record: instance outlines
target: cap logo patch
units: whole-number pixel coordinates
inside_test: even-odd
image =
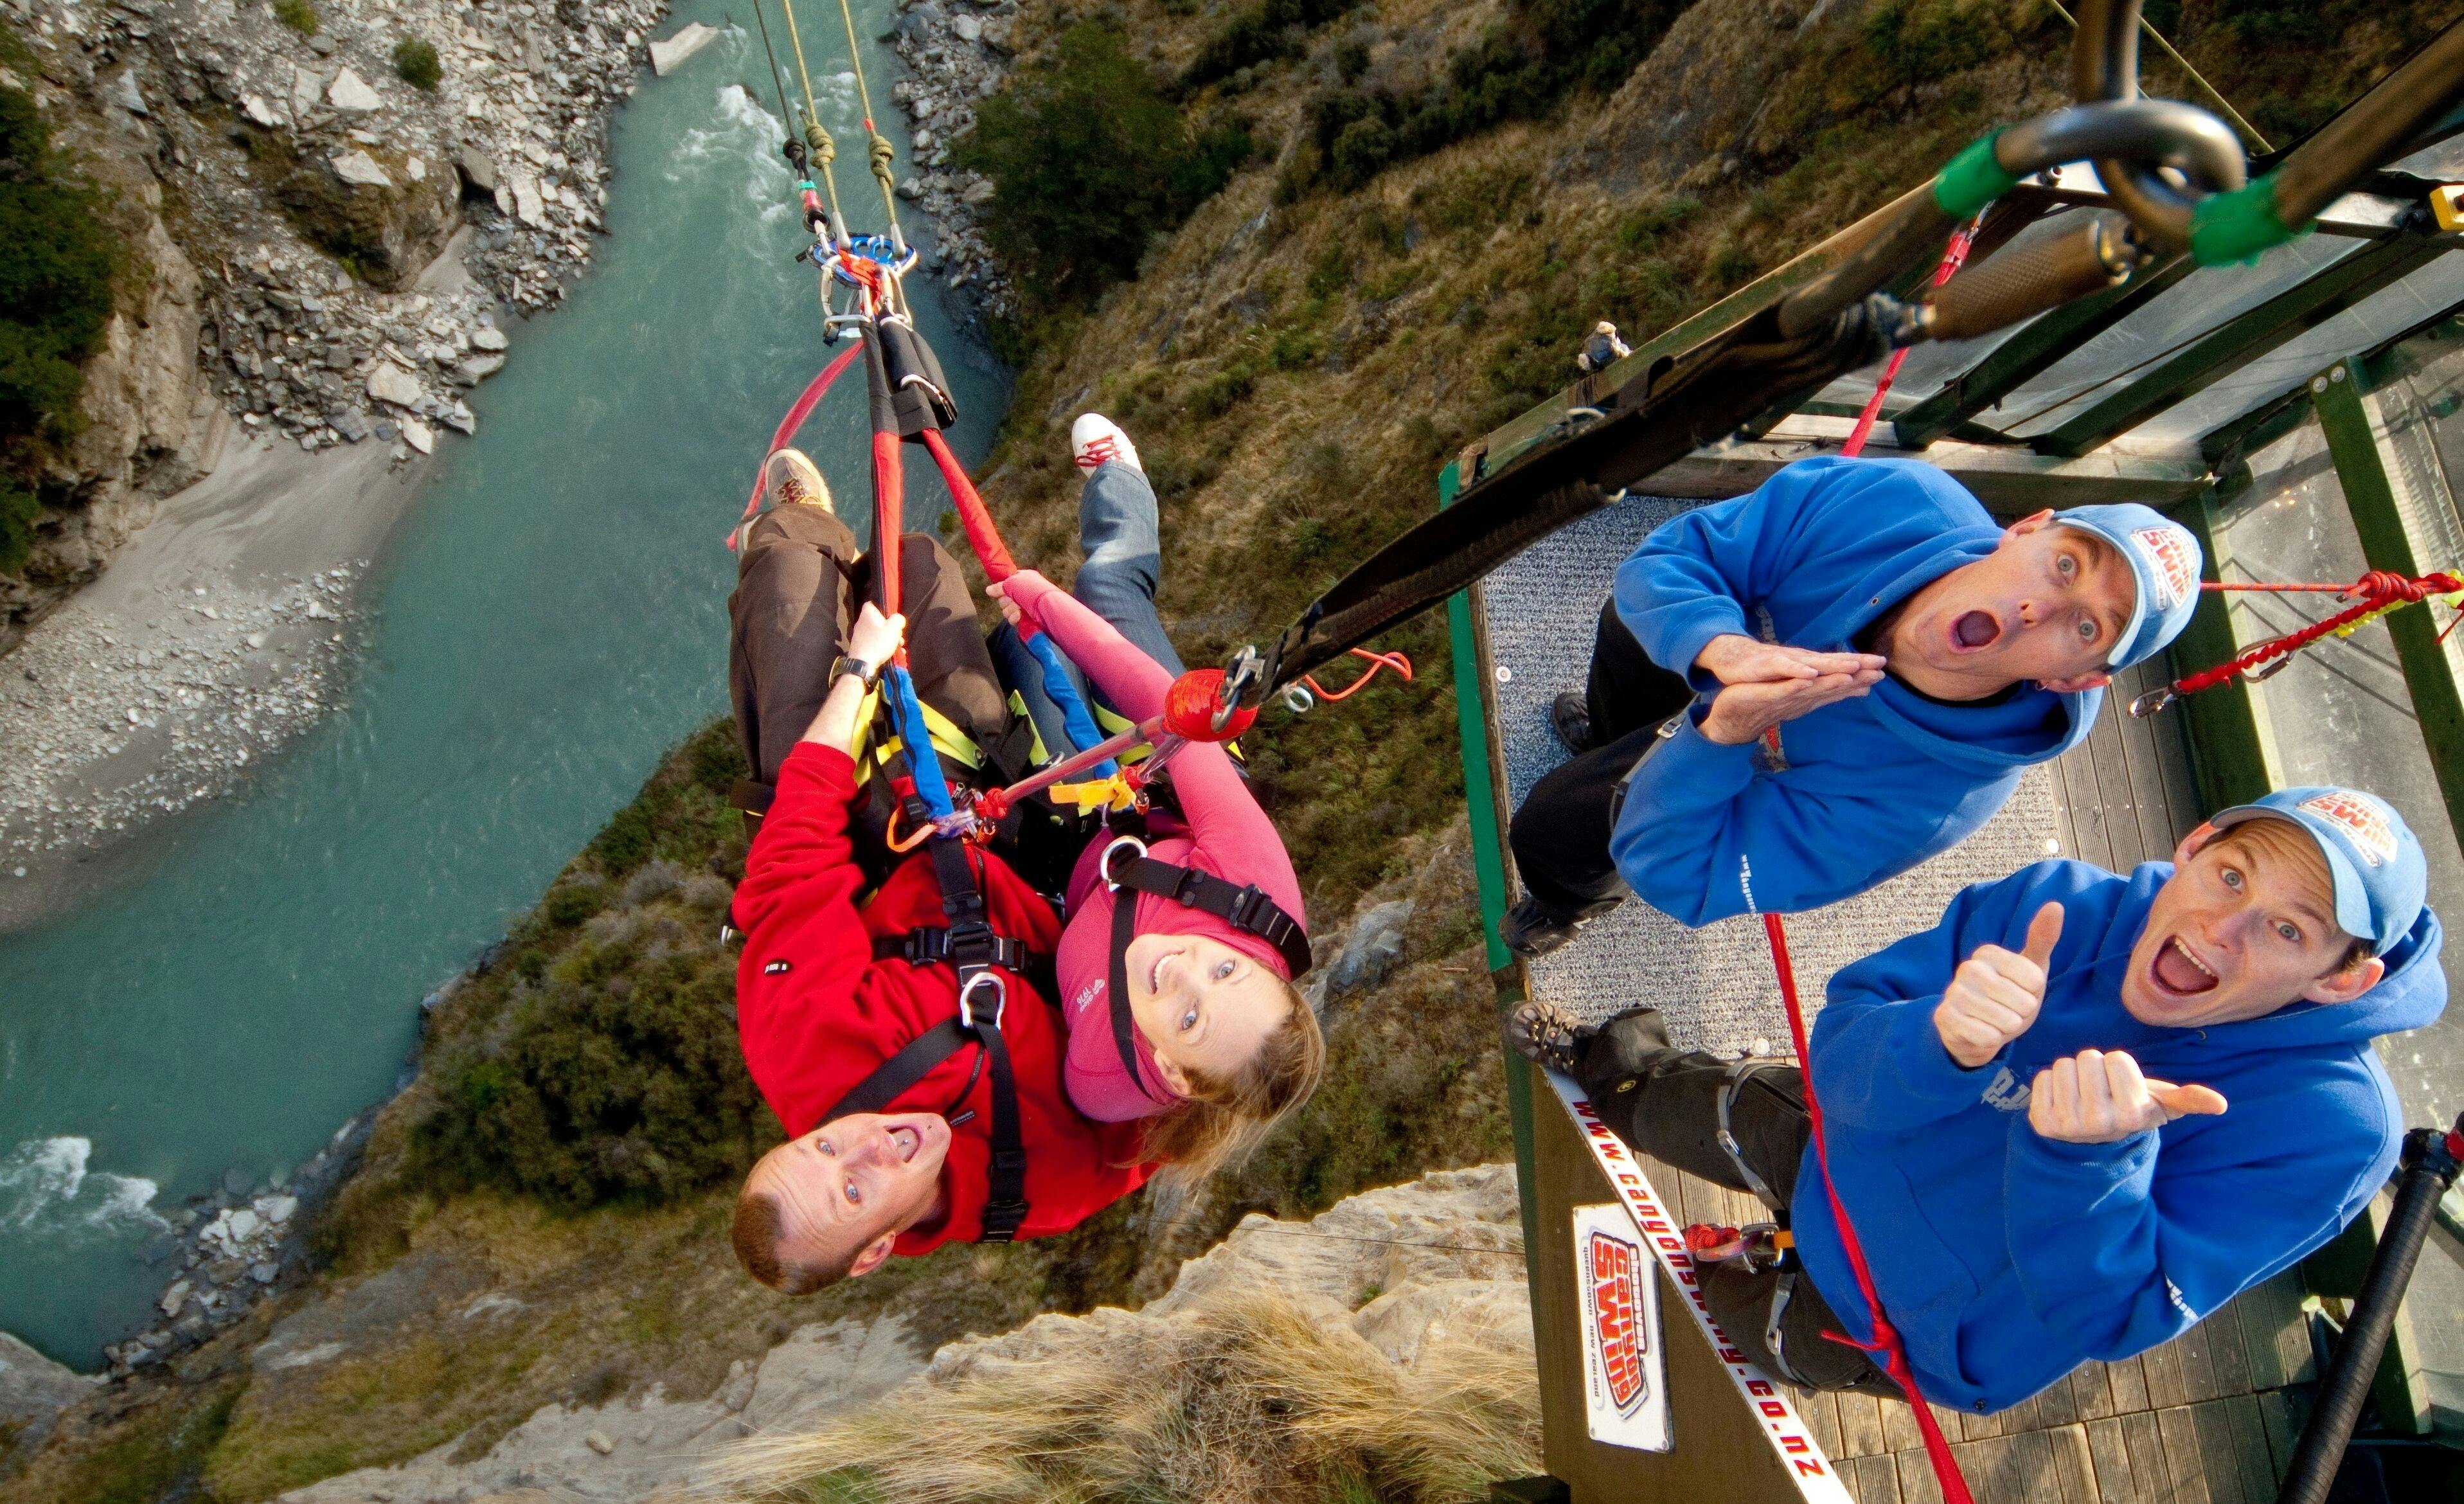
[[[2301,800],[2297,807],[2327,821],[2343,832],[2372,868],[2383,866],[2397,855],[2397,842],[2391,826],[2384,812],[2369,802],[2344,792],[2326,792]]]
[[[2167,525],[2134,529],[2130,535],[2134,543],[2152,564],[2159,599],[2149,604],[2156,614],[2169,612],[2194,589],[2197,570],[2193,562],[2195,543],[2189,534],[2179,527]]]

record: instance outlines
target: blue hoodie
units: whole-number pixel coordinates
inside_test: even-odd
[[[1993,552],[2002,535],[1978,500],[1939,469],[1916,461],[1819,456],[1789,465],[1749,495],[1687,512],[1656,529],[1617,572],[1617,613],[1654,662],[1686,674],[1704,698],[1635,770],[1610,843],[1618,872],[1644,901],[1691,926],[1747,912],[1795,912],[1858,895],[1959,842],[1985,823],[2013,792],[2025,765],[2053,759],[2086,737],[2103,692],[2055,693],[2028,684],[1996,704],[1932,702],[1887,676],[1866,696],[1837,702],[1783,724],[1777,763],[1761,742],[1733,747],[1711,742],[1698,729],[1720,682],[1692,664],[1714,636],[1733,632],[1815,651],[1849,651],[1860,630],[1924,585]]]
[[[2439,922],[2428,909],[2386,956],[2386,978],[2345,1005],[2295,1004],[2260,1018],[2200,1029],[2146,1026],[2123,1008],[2118,990],[2156,893],[2174,869],[2151,862],[2125,877],[2058,859],[1964,891],[1938,924],[1837,972],[1809,1042],[1837,1188],[1854,1222],[1882,1299],[1930,1401],[1983,1412],[2016,1404],[2089,1360],[2121,1360],[2176,1337],[2238,1293],[2317,1249],[2360,1213],[2396,1163],[2404,1118],[2372,1038],[2431,1024],[2446,1002]],[[2150,1077],[2214,1087],[2230,1104],[2222,1116],[2185,1117],[2113,1143],[2080,1145],[2043,1139],[2028,1123],[2029,1083],[2053,1061],[2089,1048],[2128,1050]],[[2029,920],[2049,900],[2065,905],[2050,986],[2035,1024],[1983,1067],[1964,1070],[1944,1051],[1931,1018],[1958,963],[1985,942],[2022,950]],[[1815,1155],[1805,1155],[1791,1216],[1808,1274],[1855,1338],[1871,1338],[1867,1311],[1840,1245]]]

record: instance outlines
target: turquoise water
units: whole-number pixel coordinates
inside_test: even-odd
[[[519,328],[508,369],[473,394],[478,436],[450,449],[378,566],[366,651],[348,701],[250,789],[162,838],[144,872],[62,922],[0,946],[0,1325],[79,1368],[98,1364],[99,1346],[138,1328],[169,1274],[139,1256],[167,1212],[236,1165],[255,1178],[308,1158],[346,1117],[390,1092],[413,1037],[418,1000],[498,934],[684,735],[724,710],[725,600],[733,560],[722,546],[771,428],[823,359],[810,273],[799,265],[778,123],[726,86],[747,80],[774,110],[758,35],[733,31],[670,78],[648,78],[616,122],[609,239],[563,309]],[[962,455],[981,454],[1007,393],[986,358],[966,356],[919,276],[918,321],[942,355],[966,417],[954,438]],[[850,372],[803,435],[844,498],[867,495],[861,372]],[[811,54],[825,118],[847,150],[858,229],[878,228],[850,77],[830,45]],[[946,503],[919,451],[910,448],[911,508],[929,520]],[[896,59],[869,42],[866,65],[883,107]],[[688,0],[667,24],[726,20],[721,4]],[[884,31],[893,6],[864,0],[859,31]],[[904,122],[882,122],[903,151]]]

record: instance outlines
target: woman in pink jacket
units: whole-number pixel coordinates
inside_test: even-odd
[[[1192,1185],[1246,1152],[1313,1090],[1323,1066],[1324,1042],[1312,1010],[1293,984],[1286,947],[1230,918],[1159,895],[1113,885],[1135,843],[1108,838],[1089,843],[1070,877],[1055,970],[1069,1039],[1064,1079],[1073,1105],[1095,1121],[1149,1120],[1139,1157],[1169,1161],[1162,1178]],[[1073,458],[1088,475],[1081,506],[1082,564],[1069,593],[1029,569],[989,588],[1008,621],[1031,612],[1109,708],[1135,722],[1158,714],[1181,665],[1154,608],[1161,557],[1155,498],[1128,436],[1107,419],[1089,412],[1072,427]],[[1279,836],[1221,746],[1189,742],[1171,757],[1167,776],[1176,809],[1152,809],[1144,855],[1262,893],[1288,920],[1306,957],[1306,918],[1296,875]],[[1011,685],[1040,683],[1023,650],[1005,632],[997,647]],[[1135,902],[1127,946],[1115,946],[1115,904]],[[1056,745],[1058,718],[1035,695],[1021,691]],[[1126,1019],[1118,1019],[1111,993],[1116,974],[1128,994]]]

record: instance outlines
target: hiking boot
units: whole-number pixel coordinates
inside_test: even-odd
[[[1527,895],[1511,908],[1499,924],[1500,938],[1510,951],[1529,960],[1541,957],[1562,947],[1585,925],[1617,906],[1617,899],[1595,905],[1573,917],[1562,916],[1534,896]]]
[[[1535,999],[1524,1002],[1510,1012],[1507,1025],[1507,1041],[1519,1052],[1546,1068],[1573,1076],[1585,1046],[1598,1033],[1597,1028],[1561,1005]]]
[[[1569,753],[1579,755],[1591,749],[1593,729],[1587,699],[1583,695],[1573,692],[1562,692],[1553,698],[1550,708],[1550,726],[1557,741]]]
[[[1080,468],[1090,473],[1106,463],[1117,461],[1144,474],[1136,449],[1125,432],[1109,418],[1094,412],[1080,414],[1073,424],[1071,431],[1072,461]]]
[[[798,504],[816,506],[825,512],[833,512],[832,498],[828,487],[816,467],[805,454],[792,447],[778,451],[769,456],[763,471],[763,499],[765,511],[781,505]]]

